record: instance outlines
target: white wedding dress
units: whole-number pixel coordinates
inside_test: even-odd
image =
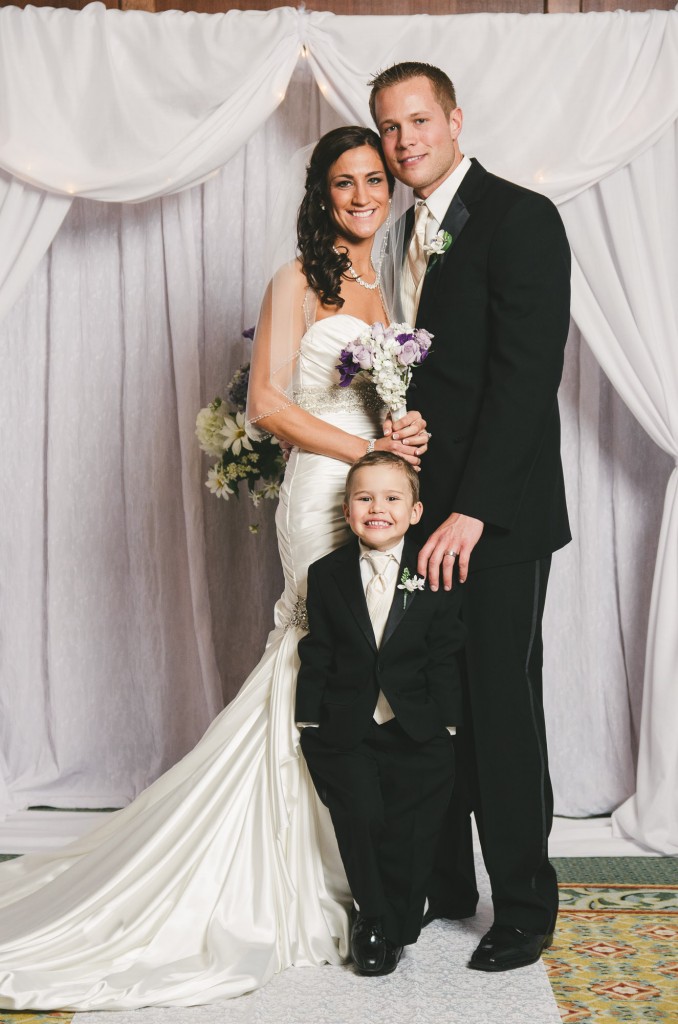
[[[95,832],[55,853],[26,856],[0,865],[0,1007],[7,1009],[119,1009],[153,1005],[184,1006],[236,996],[263,985],[274,973],[293,965],[341,964],[348,955],[348,891],[328,814],[317,798],[299,750],[294,710],[298,639],[303,634],[307,565],[348,539],[341,506],[347,464],[294,449],[289,460],[276,517],[285,586],[262,659],[231,704],[217,718],[192,752]],[[294,399],[311,412],[349,432],[369,438],[380,432],[381,409],[371,384],[339,389],[335,367],[341,348],[365,326],[354,317],[340,314],[313,324],[302,339]]]

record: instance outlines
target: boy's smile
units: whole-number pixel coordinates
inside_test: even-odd
[[[344,514],[353,533],[369,547],[378,550],[387,550],[397,545],[411,524],[418,523],[423,510],[420,502],[413,503],[411,490],[405,473],[396,466],[384,465],[374,465],[359,468],[352,478],[348,505],[344,503]]]

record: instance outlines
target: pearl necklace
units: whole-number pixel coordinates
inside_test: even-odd
[[[372,269],[375,270],[376,276],[374,283],[367,283],[361,276],[356,273],[349,260],[349,264],[347,270],[350,275],[357,284],[368,290],[376,290],[379,288],[381,277],[381,265],[378,271],[374,267],[373,261],[371,260]],[[333,252],[338,256],[342,255],[335,246],[332,246]]]

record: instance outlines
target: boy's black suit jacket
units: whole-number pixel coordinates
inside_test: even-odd
[[[442,228],[450,232],[454,241],[446,253],[429,263],[418,307],[417,324],[434,334],[431,356],[414,373],[407,406],[421,410],[432,434],[429,450],[422,460],[421,481],[424,516],[413,534],[420,544],[454,511],[482,520],[486,527],[471,559],[471,570],[544,558],[570,540],[560,453],[560,426],[557,397],[569,324],[570,253],[562,222],[554,205],[545,197],[489,174],[474,159],[444,217]]]
[[[299,642],[300,667],[297,684],[295,721],[319,722],[319,737],[341,749],[349,749],[363,740],[369,729],[380,688],[384,692],[401,727],[415,741],[422,742],[440,734],[445,727],[461,723],[461,692],[455,653],[463,644],[465,632],[459,618],[460,590],[432,592],[429,588],[411,593],[396,589],[381,645],[377,647],[367,607],[359,565],[360,550],[356,539],[309,566],[307,604],[310,633]],[[406,567],[415,575],[417,547],[406,537],[397,581]]]

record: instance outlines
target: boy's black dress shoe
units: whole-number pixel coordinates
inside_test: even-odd
[[[383,965],[381,969],[375,972],[369,972],[378,975],[384,975],[392,973],[396,969],[403,952],[403,947],[394,945],[387,939],[385,939],[385,953]]]
[[[530,932],[511,926],[494,924],[484,936],[470,959],[468,966],[473,969],[494,972],[510,970],[533,964],[539,959],[544,949],[549,948],[553,941],[553,933],[543,934]]]
[[[386,951],[386,943],[380,919],[364,917],[358,912],[352,924],[350,940],[351,955],[360,973],[369,974],[377,974],[381,973],[385,963]],[[395,970],[395,965],[389,970]]]

